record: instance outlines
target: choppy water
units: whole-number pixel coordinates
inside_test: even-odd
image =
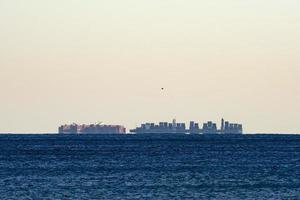
[[[239,136],[165,135],[28,135],[0,135],[0,199],[140,199],[294,199],[300,199],[300,136],[294,135],[255,135]]]

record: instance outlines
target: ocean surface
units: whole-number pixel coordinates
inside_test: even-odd
[[[25,199],[110,199],[131,199],[227,199],[300,199],[300,135],[187,135],[52,135],[0,135],[0,199],[20,200]]]

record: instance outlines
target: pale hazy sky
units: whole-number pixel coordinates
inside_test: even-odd
[[[191,119],[200,122],[213,120],[219,123],[221,116],[229,120],[243,123],[246,132],[269,132],[300,133],[300,0],[132,0],[111,0],[107,1],[95,0],[0,0],[0,132],[56,132],[58,125],[65,123],[93,123],[99,121],[114,124],[123,124],[129,129],[145,121],[171,121],[174,116],[178,121],[187,122]],[[166,91],[160,91],[161,86]]]

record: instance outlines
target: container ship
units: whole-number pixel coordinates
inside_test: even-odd
[[[68,124],[60,126],[58,129],[59,134],[126,134],[126,129],[124,126],[120,125],[113,125],[93,124],[88,124],[90,125],[83,124],[79,125],[79,124],[74,123],[69,125]]]
[[[190,122],[189,128],[186,128],[186,127],[185,123],[177,123],[175,119],[174,119],[172,123],[164,122],[159,122],[159,124],[151,123],[147,123],[141,124],[141,126],[134,129],[130,130],[130,132],[138,134],[142,134],[163,133],[168,133],[187,134],[185,133],[192,134],[243,134],[243,128],[242,124],[232,123],[223,119],[221,121],[221,125],[220,129],[217,128],[217,124],[211,121],[206,122],[208,123],[203,123],[202,127],[199,126],[199,123],[196,123],[193,121]]]

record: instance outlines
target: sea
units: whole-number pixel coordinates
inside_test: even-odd
[[[30,134],[26,135],[2,134],[0,138],[0,199],[17,200],[44,199],[49,200],[70,199],[87,200],[91,199],[110,200],[117,199],[121,200],[150,199],[159,200],[180,199],[222,199],[226,200],[235,199],[251,200],[262,199],[300,199],[300,135],[274,135],[270,134],[260,135],[179,135],[175,134],[107,135],[66,135],[50,134],[40,135]]]

